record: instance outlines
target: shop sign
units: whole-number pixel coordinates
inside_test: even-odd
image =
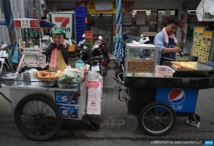
[[[21,19],[19,20],[14,20],[14,24],[16,28],[38,28],[39,27],[39,23],[38,20],[34,20],[22,19],[24,20]]]
[[[113,1],[108,1],[106,2],[102,1],[96,2],[98,1],[88,1],[76,2],[76,6],[85,6],[87,9],[89,14],[94,14],[98,13],[99,15],[99,13],[108,14],[116,13],[116,4],[115,0],[111,0]],[[134,3],[133,1],[123,1],[122,4],[122,12],[123,14],[130,13],[133,11]]]
[[[52,29],[56,30],[58,28],[62,28],[66,33],[66,38],[71,38],[72,36],[72,17],[73,17],[71,13],[66,13],[68,14],[64,13],[63,14],[61,13],[52,13],[51,16],[51,22],[57,25],[56,26],[56,27]]]

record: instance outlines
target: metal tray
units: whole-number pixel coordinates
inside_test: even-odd
[[[165,60],[164,65],[168,65],[169,66],[175,70],[175,74],[174,72],[173,77],[209,77],[213,75],[214,73],[214,68],[211,67],[206,65],[206,64],[201,63],[197,62],[197,68],[199,69],[195,70],[181,69],[175,69],[172,65],[174,64],[170,61],[166,61]],[[181,61],[184,62],[189,62],[187,61]]]

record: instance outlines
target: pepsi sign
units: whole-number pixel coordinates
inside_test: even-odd
[[[181,89],[176,88],[172,90],[170,91],[172,92],[170,92],[168,97],[169,101],[173,104],[180,104],[184,101],[185,97],[185,92]]]
[[[55,91],[55,103],[64,104],[71,104],[73,97],[74,93],[73,92],[65,91]]]
[[[196,104],[198,96],[198,89],[180,88],[157,88],[156,96],[156,100],[157,102],[161,102],[165,103],[173,108],[175,112],[187,112],[185,113],[191,112],[195,112]]]

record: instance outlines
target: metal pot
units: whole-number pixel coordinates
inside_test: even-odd
[[[15,73],[7,73],[9,74],[5,74],[1,76],[2,79],[5,85],[10,86],[16,85],[19,81],[20,83],[21,78],[20,80],[21,75],[20,74],[16,75]]]

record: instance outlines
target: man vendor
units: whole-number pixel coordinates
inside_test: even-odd
[[[60,28],[57,28],[53,33],[53,41],[48,47],[46,50],[45,54],[49,59],[49,64],[50,70],[62,70],[66,68],[68,64],[68,50],[69,46],[64,39],[66,34],[65,31]]]
[[[176,60],[176,51],[177,53],[181,52],[181,50],[180,48],[176,46],[177,40],[174,33],[176,32],[177,28],[178,28],[180,23],[178,18],[174,16],[170,16],[167,22],[166,28],[165,26],[155,37],[154,41],[154,45],[158,47],[157,60],[157,65],[163,65],[163,62],[166,61],[171,61]]]

